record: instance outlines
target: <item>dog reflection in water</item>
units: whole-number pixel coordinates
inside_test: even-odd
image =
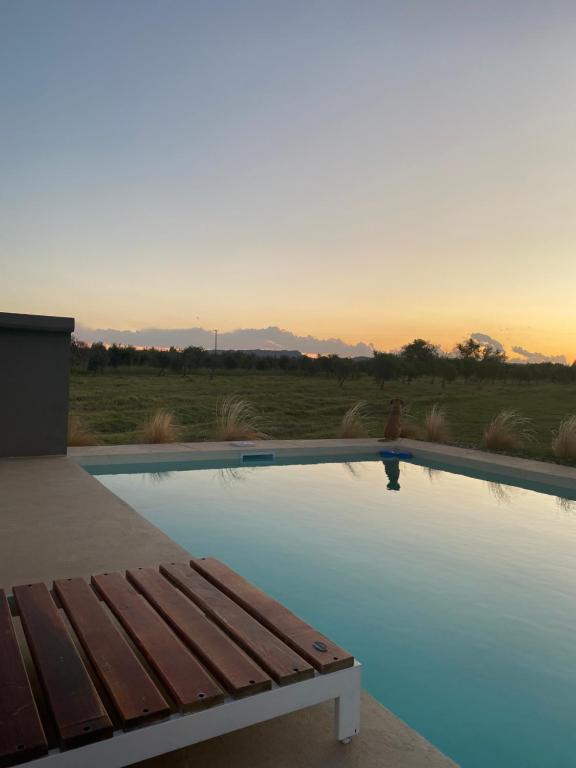
[[[399,491],[401,487],[399,483],[400,473],[400,467],[398,459],[383,460],[384,468],[389,481],[387,485],[387,489],[393,491]]]

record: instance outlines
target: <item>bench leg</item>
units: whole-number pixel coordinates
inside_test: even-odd
[[[346,744],[350,743],[352,737],[359,733],[360,723],[361,681],[360,666],[351,669],[350,682],[347,688],[335,701],[335,725],[337,738],[342,743]]]

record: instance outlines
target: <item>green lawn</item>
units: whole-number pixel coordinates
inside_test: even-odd
[[[522,455],[552,460],[550,445],[551,434],[563,417],[576,412],[576,389],[575,385],[547,384],[520,385],[504,383],[491,385],[474,383],[454,382],[443,387],[440,381],[423,379],[407,384],[397,381],[389,383],[382,390],[367,375],[349,380],[340,388],[334,378],[274,372],[219,372],[212,379],[205,370],[189,377],[173,374],[159,375],[156,371],[126,369],[94,375],[73,373],[71,381],[71,411],[79,415],[84,425],[96,433],[99,442],[115,444],[139,442],[138,427],[156,408],[167,408],[174,411],[184,441],[215,439],[215,413],[217,400],[228,394],[238,394],[252,401],[262,418],[262,429],[273,438],[333,437],[344,412],[359,399],[369,403],[370,435],[381,436],[390,397],[402,397],[409,405],[410,413],[419,420],[431,405],[438,403],[446,407],[454,443],[470,446],[479,446],[484,426],[501,408],[515,409],[532,419],[536,440]]]

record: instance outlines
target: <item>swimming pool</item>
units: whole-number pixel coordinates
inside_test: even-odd
[[[555,495],[478,478],[411,462],[385,462],[369,456],[350,457],[350,461],[309,459],[302,463],[274,463],[268,466],[217,465],[213,462],[93,468],[100,481],[193,554],[220,557],[356,655],[364,664],[364,686],[378,699],[465,768],[571,768],[575,765],[576,733],[573,722],[576,691],[576,497],[564,490]]]

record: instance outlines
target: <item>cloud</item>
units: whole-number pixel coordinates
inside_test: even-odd
[[[372,356],[372,348],[366,343],[348,344],[337,338],[320,339],[313,336],[300,336],[274,326],[266,328],[256,329],[238,329],[228,332],[221,332],[218,336],[218,345],[220,349],[238,349],[297,350],[304,353],[335,354],[346,357],[363,356]],[[157,347],[166,348],[172,346],[183,348],[187,346],[200,346],[210,350],[214,345],[214,331],[197,327],[178,329],[169,329],[147,328],[134,331],[111,329],[93,329],[77,323],[75,335],[80,339],[87,342],[101,341],[109,344],[113,343],[146,347]]]
[[[520,346],[513,346],[512,351],[523,358],[523,362],[536,363],[542,363],[547,362],[567,365],[567,358],[563,355],[550,355],[552,356],[545,355],[539,352],[531,352]]]
[[[484,333],[477,332],[471,334],[471,338],[478,342],[482,344],[487,344],[491,346],[495,349],[503,352],[505,351],[504,347],[501,342]]]

